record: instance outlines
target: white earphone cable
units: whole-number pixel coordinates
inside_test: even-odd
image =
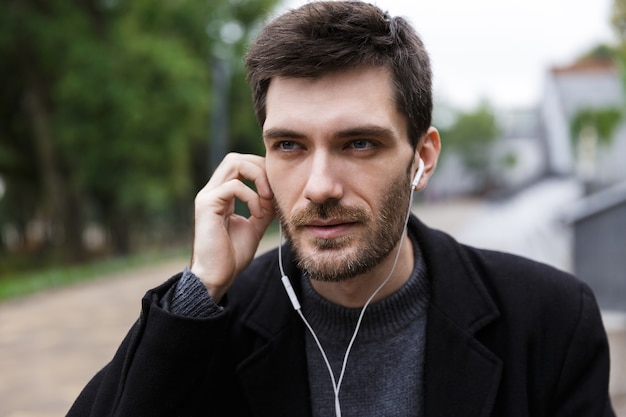
[[[288,294],[296,311],[299,315],[312,336],[322,356],[329,373],[335,396],[336,410],[338,405],[338,394],[339,390],[336,381],[332,368],[325,352],[317,336],[309,322],[304,316],[296,297],[295,299],[297,306],[294,302],[295,292],[294,294],[289,283]],[[283,278],[283,284],[286,278],[288,280],[283,268],[282,255],[283,238],[282,229],[279,225],[280,233],[280,241],[278,250],[280,271]],[[338,415],[340,417],[340,411]]]

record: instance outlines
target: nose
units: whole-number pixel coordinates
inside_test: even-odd
[[[335,160],[329,155],[324,153],[320,153],[312,157],[307,180],[304,189],[304,197],[311,202],[317,204],[321,204],[331,200],[340,200],[343,196],[343,180],[341,174],[341,162]]]

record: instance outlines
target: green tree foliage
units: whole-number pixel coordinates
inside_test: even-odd
[[[611,22],[618,35],[623,42],[626,38],[626,0],[614,0],[612,9],[611,18]]]
[[[615,130],[623,119],[623,109],[618,107],[603,107],[599,108],[583,108],[574,115],[570,122],[570,135],[575,145],[579,142],[581,135],[584,131],[591,131],[597,139],[599,144],[607,146],[611,144]],[[626,60],[626,0],[614,0],[612,11],[611,22],[619,38],[619,42],[617,46],[602,44],[595,47],[579,58],[578,62],[586,61],[615,63],[622,73],[621,77],[624,85],[625,77],[624,71]]]
[[[610,45],[604,44],[598,44],[590,49],[590,50],[579,57],[576,61],[580,63],[585,61],[606,62],[614,62],[617,52],[615,47]]]
[[[612,56],[617,61],[617,65],[621,72],[622,85],[626,85],[626,6],[626,0],[613,0],[611,20],[612,25],[618,36],[618,44],[614,49]]]
[[[147,0],[106,0],[72,1],[6,0],[0,14],[0,129],[0,175],[6,184],[6,194],[0,202],[0,227],[10,224],[27,248],[33,223],[41,224],[43,249],[57,248],[77,259],[85,257],[81,236],[87,222],[104,225],[113,251],[120,253],[131,251],[133,241],[167,233],[165,224],[181,230],[189,226],[193,196],[207,177],[208,168],[211,72],[211,52],[222,40],[212,37],[207,28],[223,25],[227,19],[240,25],[244,36],[232,45],[233,77],[230,103],[233,140],[240,148],[253,147],[259,142],[248,91],[239,63],[247,37],[277,0],[169,0],[158,2]]]
[[[460,158],[465,168],[469,174],[474,176],[483,183],[488,179],[489,163],[491,156],[491,147],[499,134],[499,128],[493,111],[488,104],[483,103],[472,110],[459,113],[452,125],[441,132],[444,152],[455,152]]]
[[[582,109],[575,114],[570,124],[570,131],[572,139],[577,142],[582,131],[586,128],[592,128],[597,135],[600,144],[610,145],[613,138],[613,134],[623,117],[622,111],[618,108],[613,108],[609,107],[596,109],[588,108]]]

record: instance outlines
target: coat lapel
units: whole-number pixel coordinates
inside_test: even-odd
[[[427,417],[459,416],[470,417],[489,416],[493,407],[501,375],[502,367],[501,361],[472,337],[460,329],[437,309],[431,309],[428,321],[425,378],[425,408]]]
[[[308,382],[306,371],[306,360],[302,334],[295,329],[300,329],[299,324],[287,328],[280,334],[271,340],[239,367],[238,372],[239,378],[252,409],[257,412],[256,416],[278,417],[283,416],[310,416],[310,406]]]
[[[471,263],[456,241],[445,234],[431,230],[413,219],[413,224],[417,229],[422,251],[431,279],[431,302],[429,307],[426,340],[425,375],[425,408],[427,417],[444,416],[484,417],[491,415],[502,373],[502,361],[475,337],[477,332],[498,318],[500,313]]]
[[[269,275],[277,278],[265,280],[263,287],[259,289],[259,294],[248,309],[244,319],[245,326],[261,336],[264,341],[237,369],[240,382],[252,408],[259,417],[301,416],[310,417],[310,399],[306,366],[306,355],[304,343],[304,326],[291,305],[280,280],[280,273],[276,267],[276,271],[270,271]],[[300,295],[300,273],[291,260],[291,252],[288,245],[284,247],[286,272],[296,292]]]

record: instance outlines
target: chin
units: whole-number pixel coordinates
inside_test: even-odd
[[[296,257],[298,266],[312,279],[323,282],[342,282],[350,280],[373,269],[384,257],[376,257],[368,256],[358,245],[350,247],[344,246],[340,248],[323,249],[318,246],[308,250],[299,250],[296,246]]]

